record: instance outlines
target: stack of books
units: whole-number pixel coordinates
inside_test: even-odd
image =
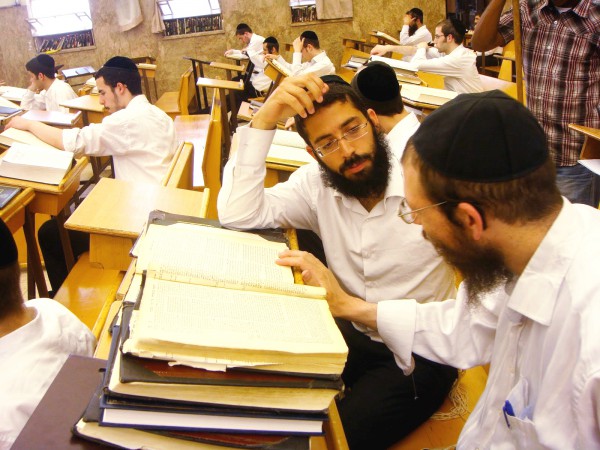
[[[141,279],[136,304],[124,304],[118,324],[113,327],[112,346],[103,382],[80,421],[75,425],[75,433],[88,438],[122,446],[129,438],[142,439],[145,447],[160,445],[153,439],[168,440],[176,449],[181,440],[240,448],[238,440],[252,442],[255,448],[269,447],[269,440],[281,443],[282,448],[309,448],[309,436],[321,434],[330,404],[343,387],[340,376],[347,356],[347,347],[331,316],[321,288],[294,284],[291,269],[276,265],[274,261],[286,245],[253,233],[242,233],[203,225],[175,223],[171,224],[151,224],[138,247],[137,280]]]
[[[422,84],[423,82],[416,74],[418,70],[417,66],[415,64],[395,59],[374,55],[369,59],[372,61],[378,61],[383,62],[387,64],[393,68],[396,74],[397,79],[399,83],[415,84],[418,85]]]

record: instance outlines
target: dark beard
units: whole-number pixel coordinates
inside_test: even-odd
[[[478,246],[466,239],[464,233],[455,232],[454,246],[451,247],[431,238],[424,233],[424,237],[432,243],[437,251],[447,263],[457,269],[463,277],[467,292],[468,306],[477,307],[481,302],[482,297],[513,278],[513,275],[506,266],[504,259],[500,252],[496,248]]]
[[[413,36],[416,31],[418,30],[418,26],[416,25],[409,25],[409,29],[408,30],[409,36]]]
[[[331,187],[343,195],[350,197],[361,198],[366,198],[377,197],[384,193],[388,184],[391,167],[390,159],[391,152],[384,134],[374,132],[375,142],[375,151],[373,155],[361,155],[355,154],[344,162],[340,169],[341,173],[353,164],[372,159],[372,166],[370,171],[363,173],[361,178],[350,180],[340,173],[334,171],[325,165],[325,164],[319,157],[317,160],[320,165],[322,180],[327,187]]]

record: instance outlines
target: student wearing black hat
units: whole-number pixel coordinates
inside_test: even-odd
[[[544,131],[528,109],[499,91],[460,96],[430,114],[409,142],[402,158],[406,198],[400,203],[399,220],[417,223],[445,260],[457,268],[464,278],[456,299],[423,306],[413,301],[387,300],[372,305],[344,292],[321,263],[296,252],[284,253],[284,265],[299,265],[309,283],[326,286],[332,315],[358,321],[378,331],[405,373],[410,373],[414,365],[413,353],[462,368],[491,364],[486,388],[464,426],[456,448],[557,448],[600,448],[600,419],[597,411],[600,398],[600,281],[596,262],[600,254],[600,210],[567,201],[557,190],[554,166],[547,147]]]
[[[0,449],[9,449],[70,353],[91,357],[95,344],[95,339],[89,329],[61,304],[49,299],[37,299],[24,302],[20,287],[20,271],[16,245],[10,230],[0,218],[0,428]]]
[[[142,93],[141,78],[136,65],[131,59],[121,56],[116,56],[109,59],[95,75],[100,101],[110,114],[99,124],[91,124],[83,128],[61,129],[19,117],[13,118],[7,126],[29,131],[44,141],[60,149],[73,153],[77,157],[84,155],[91,156],[112,156],[114,173],[115,178],[134,182],[159,184],[164,177],[176,149],[176,140],[173,121],[166,113],[150,103]],[[39,239],[53,291],[57,290],[67,276],[66,266],[55,221],[49,221],[40,228]],[[77,256],[89,248],[89,234],[70,232],[74,252]]]
[[[422,302],[433,302],[455,296],[454,273],[436,253],[432,245],[424,239],[419,228],[410,226],[397,218],[397,211],[404,194],[399,160],[392,156],[374,111],[366,108],[349,84],[334,74],[320,78],[309,75],[286,78],[254,116],[250,126],[238,128],[239,144],[237,153],[226,165],[218,201],[219,219],[224,226],[240,229],[283,227],[310,230],[316,233],[322,241],[328,266],[347,290],[373,304],[385,298],[415,298]],[[457,375],[455,369],[419,358],[413,375],[406,377],[398,367],[392,354],[374,330],[346,320],[339,320],[338,325],[349,347],[348,360],[342,375],[347,391],[337,406],[351,449],[386,449],[430,417],[445,399]],[[264,189],[265,161],[279,118],[295,115],[298,130],[316,161],[298,168],[286,182]]]
[[[25,110],[38,110],[57,111],[68,113],[69,109],[65,107],[61,107],[60,104],[66,101],[76,98],[77,94],[73,90],[70,85],[63,81],[56,78],[55,61],[51,56],[44,54],[40,54],[27,62],[25,66],[28,73],[30,84],[21,101],[21,108]]]
[[[281,63],[285,63],[285,62],[279,52],[279,43],[275,37],[271,36],[264,39],[262,46],[263,47],[262,58],[267,59],[267,58],[275,60]],[[252,80],[252,84],[256,92],[257,96],[263,95],[267,92],[273,81],[273,80],[266,75],[262,69],[258,74],[255,74]],[[262,62],[264,65],[264,59]]]
[[[330,75],[335,73],[335,67],[327,55],[325,51],[321,49],[317,34],[313,31],[308,30],[303,32],[293,42],[293,59],[291,64],[284,61],[284,66],[288,68],[292,75],[299,75],[312,73],[318,76]]]
[[[400,159],[408,140],[418,128],[420,124],[415,114],[406,110],[403,104],[400,87],[393,69],[385,63],[380,61],[372,61],[354,76],[351,83],[352,87],[359,96],[367,108],[371,109],[376,113],[380,129],[386,134],[392,154],[396,159]]]

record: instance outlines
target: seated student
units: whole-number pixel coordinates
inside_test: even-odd
[[[364,302],[338,284],[332,274],[313,257],[297,252],[283,252],[278,263],[300,267],[306,283],[326,286],[330,310],[334,316],[354,320],[378,332],[394,353],[396,361],[405,373],[411,373],[414,353],[461,369],[489,363],[489,377],[484,391],[465,424],[456,447],[460,449],[600,449],[600,332],[597,325],[600,314],[600,279],[596,262],[600,253],[600,211],[587,205],[573,204],[561,196],[556,184],[556,174],[544,131],[529,109],[497,90],[485,93],[460,95],[429,115],[409,142],[402,158],[406,197],[402,203],[399,220],[417,223],[445,260],[455,266],[464,277],[456,299],[423,306],[412,300],[386,300],[375,304]]]
[[[423,42],[417,45],[411,63],[416,70],[437,74],[444,75],[445,89],[462,93],[472,93],[484,91],[475,63],[476,55],[472,50],[465,48],[462,44],[466,30],[465,26],[459,21],[455,19],[447,19],[436,24],[434,40],[435,48],[429,48],[427,43]],[[387,45],[378,45],[372,49],[371,54],[382,55],[390,51],[396,51],[402,53],[407,47]]]
[[[269,57],[280,62],[284,61],[279,52],[279,44],[276,38],[272,36],[270,36],[264,39],[263,45],[263,53],[262,51],[263,58]],[[263,70],[256,74],[252,80],[252,84],[257,94],[262,95],[269,89],[273,81],[273,80],[264,73],[264,70]]]
[[[71,86],[65,82],[56,78],[55,61],[51,56],[44,54],[40,54],[28,61],[25,66],[29,76],[30,84],[21,101],[21,108],[25,110],[38,110],[57,111],[68,113],[70,108],[58,106],[64,102],[76,98],[77,94],[73,90]]]
[[[403,26],[401,30],[399,38],[401,45],[412,46],[416,45],[421,42],[428,43],[432,41],[432,35],[424,24],[423,20],[424,16],[422,10],[418,8],[413,8],[406,12],[403,21]]]
[[[0,450],[9,449],[33,412],[70,353],[90,357],[95,347],[95,338],[87,327],[68,310],[59,303],[49,299],[37,299],[24,302],[20,287],[20,270],[16,245],[10,230],[0,218]]]
[[[380,129],[386,134],[393,158],[400,160],[407,141],[418,128],[420,123],[415,114],[406,110],[403,104],[400,87],[393,69],[384,62],[372,61],[354,76],[351,83],[353,88],[367,108],[371,109],[376,113]]]
[[[16,117],[11,120],[7,126],[29,131],[46,142],[56,147],[74,153],[76,157],[82,155],[97,156],[112,156],[115,178],[140,183],[160,183],[165,175],[176,148],[176,138],[172,119],[164,112],[150,103],[142,93],[141,80],[137,67],[131,59],[119,55],[108,60],[95,76],[99,93],[100,103],[111,113],[99,124],[91,124],[85,127],[61,130],[45,124]],[[67,276],[66,266],[55,221],[48,221],[39,229],[39,239],[52,289],[56,291]],[[70,232],[73,249],[76,256],[89,249],[89,234]]]
[[[335,73],[335,68],[325,51],[320,48],[319,40],[316,33],[312,31],[304,31],[300,36],[293,41],[293,60],[291,64],[283,61],[284,66],[287,67],[293,76],[302,74],[313,73],[317,76],[329,75]]]
[[[372,110],[367,110],[350,86],[338,76],[327,76],[322,80],[311,73],[298,77],[287,77],[254,116],[250,126],[238,128],[239,142],[238,152],[226,165],[218,201],[219,219],[224,226],[241,229],[283,227],[314,231],[322,240],[328,265],[346,289],[374,304],[384,298],[416,298],[420,302],[433,302],[454,296],[454,272],[444,263],[417,227],[411,227],[396,217],[403,196],[402,177],[398,160],[390,155],[386,139],[381,132],[378,118]],[[415,375],[404,376],[395,363],[393,355],[373,330],[340,319],[338,325],[349,347],[349,357],[342,376],[347,389],[338,406],[343,426],[352,449],[383,449],[400,439],[430,417],[445,399],[457,375],[454,369],[417,357]],[[315,161],[296,170],[287,181],[264,189],[265,161],[279,119],[297,114],[297,127]]]
[[[235,37],[243,46],[242,50],[233,49],[229,49],[223,54],[226,56],[239,56],[246,55],[249,59],[249,63],[253,63],[251,69],[253,72],[250,78],[250,82],[244,86],[244,91],[239,93],[236,90],[236,96],[238,103],[249,100],[247,98],[255,97],[259,95],[255,90],[254,82],[257,76],[264,75],[263,71],[264,67],[263,52],[263,47],[264,37],[253,32],[249,25],[245,23],[239,23],[236,28]],[[244,77],[241,76],[233,79],[237,81]]]

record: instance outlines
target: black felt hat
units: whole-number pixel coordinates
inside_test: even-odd
[[[446,177],[465,181],[480,182],[502,182],[523,177],[543,165],[549,155],[544,131],[530,111],[520,103],[498,90],[480,93],[460,95],[435,111],[426,118],[412,138],[414,148],[422,159]]]
[[[0,268],[4,268],[13,264],[17,261],[18,257],[18,253],[16,244],[11,232],[6,225],[2,219],[0,219]]]
[[[386,63],[379,61],[372,61],[364,68],[357,73],[353,78],[351,84],[356,93],[359,95],[368,108],[374,109],[375,111],[391,102],[396,103],[400,94],[400,87],[394,69]]]

